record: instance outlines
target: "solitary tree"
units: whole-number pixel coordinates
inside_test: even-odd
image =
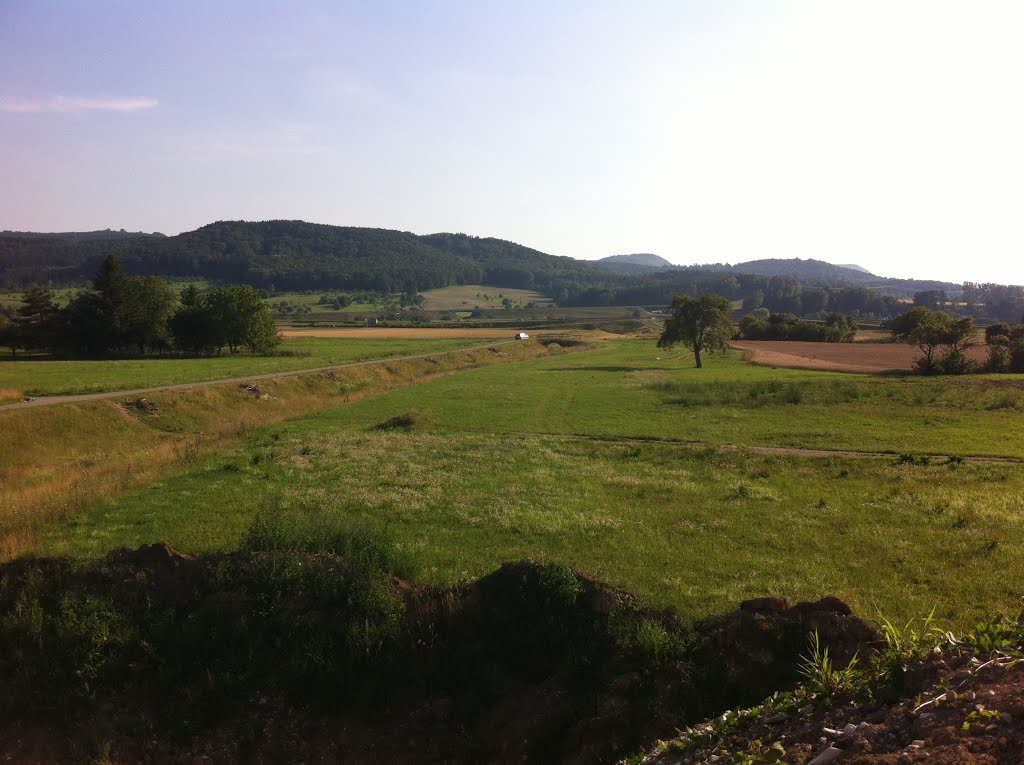
[[[699,298],[694,298],[687,296],[675,296],[670,307],[670,315],[658,343],[658,348],[668,348],[678,343],[683,343],[693,350],[697,369],[702,367],[701,352],[706,351],[712,352],[724,350],[734,331],[734,326],[731,319],[731,302],[720,295],[706,294]]]

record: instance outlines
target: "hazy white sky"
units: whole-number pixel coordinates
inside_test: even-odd
[[[0,230],[87,230],[109,227],[175,233],[221,219],[297,218],[324,223],[497,236],[557,254],[589,259],[621,252],[653,251],[679,264],[792,256],[857,264],[883,275],[1023,283],[1024,272],[1024,3],[926,0],[624,2],[380,2],[52,2],[0,0]]]

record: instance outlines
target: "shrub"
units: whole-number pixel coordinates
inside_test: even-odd
[[[970,358],[961,350],[951,347],[942,353],[937,362],[936,366],[938,371],[943,374],[954,375],[968,374],[975,371],[977,366],[974,361]]]
[[[1006,373],[1010,371],[1011,365],[1011,354],[1007,344],[990,344],[988,348],[988,354],[986,362],[986,370],[993,373]]]

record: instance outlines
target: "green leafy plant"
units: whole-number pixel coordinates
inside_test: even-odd
[[[858,669],[859,655],[855,654],[845,668],[838,668],[831,657],[827,646],[822,646],[818,633],[814,631],[809,638],[809,655],[802,657],[798,669],[810,691],[832,695],[852,692],[862,683],[863,675]]]
[[[962,730],[966,731],[970,729],[971,725],[989,722],[1000,717],[999,711],[983,708],[985,707],[979,704],[978,708],[969,713],[962,724]]]
[[[733,755],[732,765],[786,765],[784,758],[787,752],[780,742],[775,742],[770,745],[766,745],[760,740],[754,740],[745,752],[738,752]]]

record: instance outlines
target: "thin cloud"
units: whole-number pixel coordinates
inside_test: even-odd
[[[100,111],[133,112],[158,107],[159,101],[155,99],[142,97],[136,98],[97,98],[57,96],[45,101],[9,100],[0,102],[0,111],[12,113],[66,113],[86,111]]]

